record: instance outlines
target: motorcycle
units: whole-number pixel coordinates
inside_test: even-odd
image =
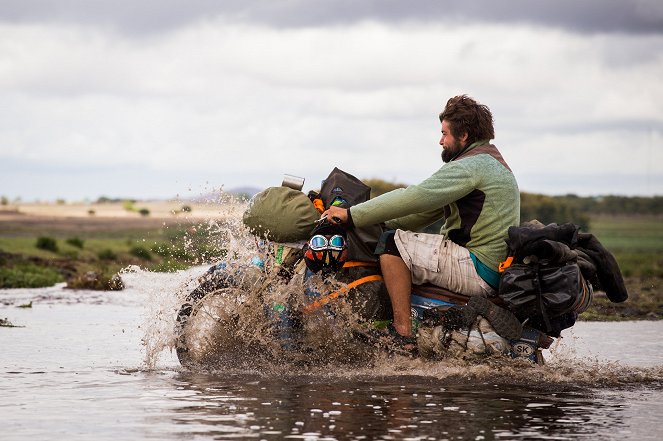
[[[340,226],[320,221],[320,213],[330,206],[350,207],[370,199],[370,188],[353,176],[336,167],[323,182],[319,193],[302,194],[303,179],[287,175],[281,187],[270,187],[253,198],[242,218],[243,226],[248,227],[255,247],[240,245],[237,249],[251,249],[252,255],[228,259],[209,268],[198,280],[198,285],[185,295],[176,317],[176,351],[181,364],[187,366],[240,358],[267,356],[300,356],[301,360],[315,359],[325,352],[337,353],[351,347],[349,359],[372,348],[386,349],[398,355],[413,355],[381,344],[380,333],[392,321],[391,306],[374,251],[383,231],[381,225],[329,232]],[[413,285],[411,293],[412,330],[417,337],[417,356],[426,358],[465,357],[499,354],[543,364],[542,350],[550,347],[560,330],[570,327],[592,301],[592,286],[582,275],[573,250],[561,254],[569,261],[562,262],[547,251],[567,249],[566,245],[536,239],[523,255],[512,253],[501,282],[499,295],[490,299],[466,296],[431,285]],[[516,228],[514,232],[524,231],[527,238],[577,238],[577,227],[570,224],[554,225],[536,231]],[[525,263],[538,256],[543,260],[532,267]],[[509,245],[516,243],[509,229]]]
[[[349,358],[380,348],[368,336],[387,326],[391,319],[389,300],[377,264],[373,262],[348,262],[335,274],[316,275],[306,267],[304,256],[306,242],[290,243],[272,243],[256,239],[258,252],[247,262],[221,262],[209,268],[198,280],[198,285],[186,295],[177,313],[175,329],[177,357],[183,366],[190,367],[211,363],[228,362],[230,358],[273,357],[288,355],[302,359],[316,358],[319,351],[338,351],[350,343],[355,346]],[[470,323],[458,322],[457,318],[467,306],[469,297],[430,285],[412,287],[411,304],[412,325],[417,337],[417,356],[432,359],[500,354],[544,364],[542,350],[550,346],[552,339],[537,329],[525,326],[517,338],[506,338],[498,334],[490,321],[480,315]],[[391,351],[396,354],[409,356],[413,354]]]

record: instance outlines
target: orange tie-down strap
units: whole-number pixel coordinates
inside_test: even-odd
[[[343,268],[360,267],[376,267],[379,265],[375,262],[359,261],[347,261],[343,264]]]
[[[365,283],[382,280],[382,275],[369,275],[351,282],[347,286],[340,289],[320,298],[303,308],[303,314],[310,314],[318,310],[331,301],[345,294],[350,290]]]

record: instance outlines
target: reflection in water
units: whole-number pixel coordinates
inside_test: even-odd
[[[568,439],[583,436],[603,439],[633,437],[639,428],[629,426],[625,410],[632,406],[628,401],[632,392],[614,392],[609,394],[588,390],[569,390],[559,392],[494,384],[486,382],[465,385],[455,384],[440,385],[434,379],[418,377],[401,377],[344,380],[330,377],[324,381],[317,377],[302,376],[285,379],[269,379],[252,376],[187,373],[180,373],[174,380],[177,387],[190,392],[187,400],[190,405],[177,408],[173,422],[182,425],[181,433],[236,438],[241,435],[266,439],[298,438],[357,439],[529,439]]]

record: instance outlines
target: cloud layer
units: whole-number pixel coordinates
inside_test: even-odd
[[[224,2],[224,10],[202,0],[192,3],[188,13],[177,15],[178,8],[156,8],[154,23],[131,22],[130,16],[145,18],[150,2],[139,2],[138,10],[91,8],[88,2],[64,2],[65,8],[28,1],[7,10],[0,26],[0,137],[0,193],[27,198],[95,198],[102,194],[163,198],[205,186],[278,185],[283,172],[304,176],[312,188],[336,165],[360,177],[378,177],[413,183],[426,177],[440,165],[438,114],[449,97],[465,92],[491,107],[496,120],[496,143],[516,173],[523,190],[559,194],[663,194],[663,51],[663,33],[651,31],[648,23],[660,24],[661,9],[653,2],[631,2],[630,12],[611,21],[601,16],[607,11],[624,11],[622,2],[608,2],[596,17],[575,8],[576,21],[543,11],[523,17],[521,2],[513,2],[515,15],[489,23],[488,10],[456,9],[442,19],[430,1],[417,10],[400,11],[400,1],[381,9],[369,1],[349,15],[341,2],[320,2],[320,18],[295,13],[298,2],[276,2],[270,7],[260,2]],[[453,17],[474,17],[470,22]]]
[[[659,0],[587,0],[580,2],[573,0],[560,0],[553,2],[523,0],[458,2],[449,0],[418,0],[414,2],[404,2],[400,0],[334,0],[283,0],[189,0],[185,2],[177,0],[107,1],[73,0],[24,0],[2,2],[2,16],[6,21],[21,22],[43,22],[86,23],[117,28],[125,32],[142,33],[160,32],[197,22],[220,17],[229,21],[249,23],[279,28],[298,27],[319,27],[355,24],[362,21],[377,21],[389,24],[409,22],[427,23],[443,21],[460,24],[479,22],[485,23],[529,24],[535,27],[555,27],[584,33],[593,32],[663,33],[663,6]]]

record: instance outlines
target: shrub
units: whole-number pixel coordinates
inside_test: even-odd
[[[11,267],[0,267],[0,288],[31,288],[48,287],[63,281],[62,277],[55,269],[47,267],[42,267],[32,263],[21,263]]]
[[[37,238],[36,247],[39,249],[55,252],[57,252],[58,248],[56,240],[53,237],[42,236]]]
[[[66,240],[66,243],[80,249],[83,249],[84,245],[84,240],[78,237],[71,237]]]
[[[85,290],[120,290],[124,289],[124,283],[119,274],[114,273],[107,268],[103,270],[91,270],[81,274],[76,274],[67,279],[66,289]]]
[[[150,252],[146,248],[139,246],[135,246],[130,249],[130,254],[138,258],[145,260],[151,260],[152,256]]]
[[[88,212],[87,212],[89,216],[94,216],[96,213],[97,212],[93,209],[89,209]]]
[[[117,255],[110,249],[103,249],[97,253],[97,257],[101,260],[113,260],[117,259]]]
[[[191,206],[187,205],[183,205],[181,208],[181,212],[183,212],[187,213],[192,211],[192,210]]]
[[[129,200],[125,200],[123,203],[123,208],[127,211],[135,211],[135,207],[134,206],[135,201]]]
[[[140,215],[145,217],[150,215],[150,210],[146,208],[142,208],[138,211]]]

